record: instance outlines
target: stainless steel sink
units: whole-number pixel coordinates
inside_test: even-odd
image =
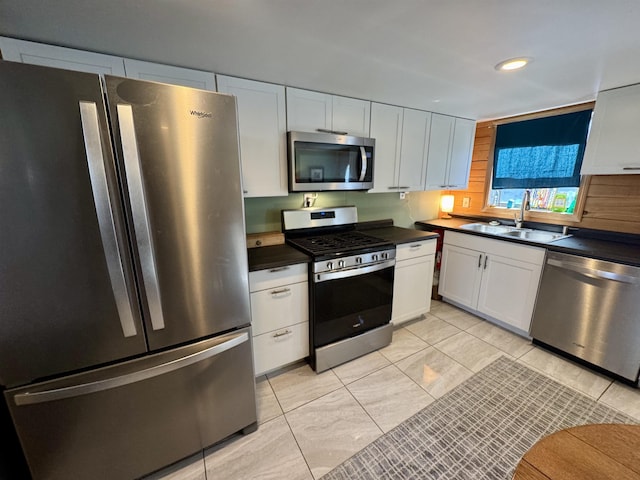
[[[484,233],[493,234],[502,234],[510,231],[515,229],[515,227],[512,227],[500,225],[495,226],[487,224],[481,223],[473,223],[471,224],[466,224],[461,226],[460,228]]]
[[[537,242],[548,243],[559,239],[568,237],[570,235],[564,235],[560,233],[556,233],[552,232],[537,230],[521,230],[514,230],[504,233],[503,235]]]
[[[541,243],[548,243],[572,236],[560,233],[541,230],[522,228],[519,229],[514,226],[498,225],[491,225],[483,223],[472,223],[463,225],[459,228],[493,235],[513,238],[517,238],[529,241]]]

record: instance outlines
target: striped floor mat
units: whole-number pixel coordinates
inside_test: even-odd
[[[407,480],[412,479],[467,479],[471,480],[486,479],[506,480],[511,478],[517,464],[522,456],[538,439],[560,429],[590,423],[635,423],[634,419],[598,403],[592,399],[505,357],[501,357],[447,394],[378,439],[323,477],[322,480],[389,479]]]

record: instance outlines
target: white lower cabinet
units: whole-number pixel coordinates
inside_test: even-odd
[[[490,320],[496,320],[519,333],[527,335],[531,320],[545,255],[545,249],[450,231],[445,231],[442,264],[439,287],[439,295]]]
[[[257,376],[302,359],[309,355],[309,331],[307,263],[250,272],[249,279],[251,295],[252,327],[255,375]]]
[[[397,325],[418,317],[430,310],[436,243],[436,239],[429,239],[396,246],[396,264],[394,274],[394,286],[392,312],[392,324]]]

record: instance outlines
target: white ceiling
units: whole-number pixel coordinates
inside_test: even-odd
[[[483,120],[530,112],[594,99],[597,91],[640,82],[640,0],[213,0],[0,0],[0,35],[193,68],[376,101]],[[493,70],[498,61],[517,56],[533,57],[533,62],[522,71],[502,73]]]

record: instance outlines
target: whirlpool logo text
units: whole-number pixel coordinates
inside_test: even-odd
[[[190,113],[190,114],[199,118],[212,118],[212,116],[213,116],[211,112],[204,112],[195,110],[191,110]]]

